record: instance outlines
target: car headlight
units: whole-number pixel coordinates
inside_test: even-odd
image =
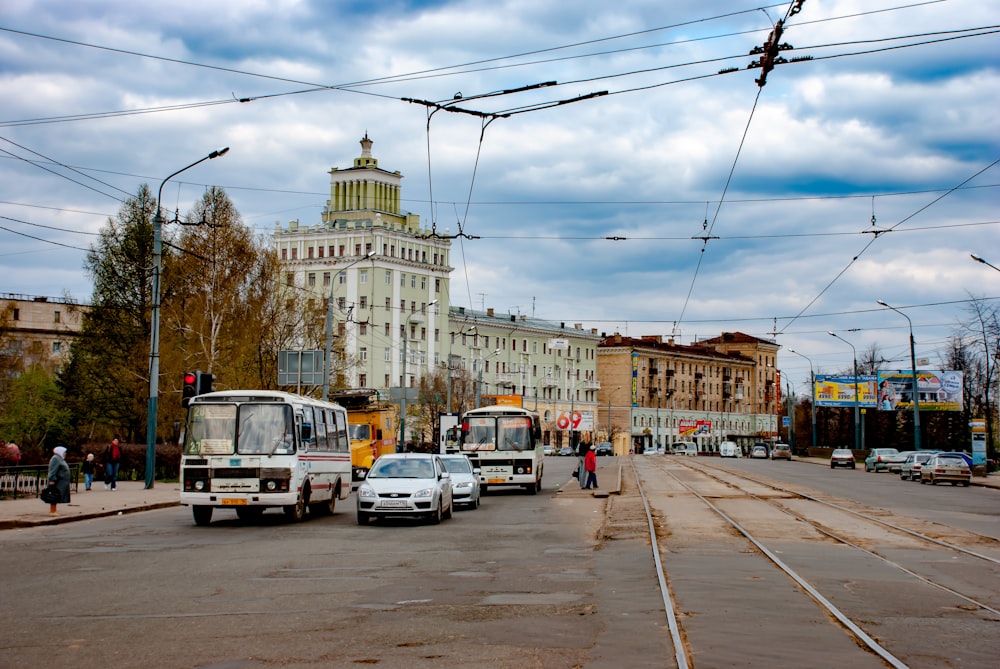
[[[413,495],[414,498],[429,498],[433,496],[433,488],[427,488],[416,491]]]
[[[376,493],[372,487],[368,485],[361,485],[357,491],[358,497],[361,498],[372,499],[376,497]]]
[[[455,489],[467,489],[472,487],[472,482],[471,482],[465,481],[467,482],[459,482],[454,485]]]

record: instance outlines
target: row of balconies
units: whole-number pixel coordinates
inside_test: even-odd
[[[515,387],[521,384],[522,378],[521,373],[497,373],[495,379],[497,384],[503,386]],[[566,381],[551,375],[546,375],[540,379],[540,385],[544,388],[555,388],[564,386]],[[587,379],[579,382],[572,381],[574,387],[586,390],[598,390],[602,387],[599,380]]]

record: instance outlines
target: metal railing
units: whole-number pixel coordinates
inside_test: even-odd
[[[41,491],[48,486],[48,465],[26,465],[24,466],[10,466],[0,467],[0,499],[26,497],[38,497]],[[78,492],[80,469],[80,464],[69,464],[71,481],[71,489],[74,493]]]

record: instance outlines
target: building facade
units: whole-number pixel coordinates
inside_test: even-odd
[[[719,337],[703,340],[691,345],[681,345],[660,336],[633,338],[616,334],[602,338],[598,350],[598,374],[601,384],[598,400],[601,425],[609,435],[628,434],[632,447],[637,451],[653,448],[666,448],[675,441],[694,441],[702,452],[715,452],[722,440],[735,440],[743,443],[776,438],[778,404],[775,360],[779,348],[774,342],[739,333],[724,333]]]
[[[68,358],[72,340],[79,335],[84,307],[74,301],[61,298],[15,294],[0,294],[0,355],[5,358],[4,369],[20,371],[37,364],[51,371],[56,371]]]

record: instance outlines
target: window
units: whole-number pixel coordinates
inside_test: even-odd
[[[362,346],[359,350],[359,360],[363,361],[367,361],[368,356],[367,353],[367,348]]]
[[[359,271],[359,283],[363,285],[368,283],[368,269],[363,269]]]
[[[435,278],[435,291],[436,293],[440,293],[441,283],[440,279]]]
[[[389,322],[386,322],[384,326],[384,335],[387,337],[391,336],[391,326]]]
[[[362,295],[360,298],[360,303],[359,305],[360,309],[367,309],[367,295]]]
[[[287,260],[288,253],[287,252],[287,248],[282,248],[281,251],[281,260],[283,261]]]
[[[410,283],[410,287],[412,288],[416,288],[416,280],[417,278],[415,274],[411,276]]]
[[[316,283],[316,274],[314,273],[309,273],[307,277],[307,283],[309,287],[315,287]]]
[[[390,312],[391,308],[391,298],[386,296],[385,301],[385,310]]]
[[[385,285],[391,285],[392,279],[392,271],[390,270],[386,270],[385,273]]]
[[[319,246],[317,250],[318,250],[318,257],[323,259],[324,255],[324,248],[323,246]]]
[[[359,335],[362,336],[366,336],[367,334],[367,323],[362,323],[360,324],[359,325]]]
[[[372,251],[372,247],[371,243],[366,243],[365,248],[365,255],[369,255]]]
[[[56,341],[52,343],[52,353],[57,355],[61,353],[62,349],[61,346],[61,342]]]
[[[61,315],[60,311],[56,310],[53,313],[54,323],[60,323],[61,321]]]
[[[342,243],[338,248],[340,257],[345,255],[345,247]]]
[[[345,308],[346,306],[346,298],[342,296],[337,298],[338,310],[339,308],[342,312]]]
[[[294,286],[294,273],[290,272],[286,274],[286,285],[290,287]],[[15,309],[15,320],[17,320],[17,314]]]
[[[292,260],[298,259],[297,258],[297,247],[293,247],[291,250],[291,256]]]
[[[325,287],[329,287],[331,283],[331,273],[329,272],[324,272],[323,277],[323,286]]]
[[[385,349],[384,347],[384,361],[386,362],[390,362],[391,360],[391,348],[386,347]],[[388,328],[388,323],[386,327]]]
[[[361,250],[361,244],[355,244],[354,251],[354,255],[356,256],[360,256],[362,255]]]
[[[427,277],[421,277],[421,287],[420,285],[421,290],[426,290],[427,284]]]
[[[358,381],[358,386],[362,388],[367,387],[367,375],[365,374],[359,374]]]
[[[347,280],[346,272],[342,271],[338,273],[338,285],[342,285],[346,284],[346,278]]]
[[[406,284],[406,274],[401,272],[400,275],[400,287],[401,287],[405,288]]]
[[[314,256],[314,248],[312,247],[308,247],[307,250],[307,257],[311,260]]]
[[[335,250],[333,245],[329,245],[328,249],[329,255],[330,257],[334,257],[334,252]]]

